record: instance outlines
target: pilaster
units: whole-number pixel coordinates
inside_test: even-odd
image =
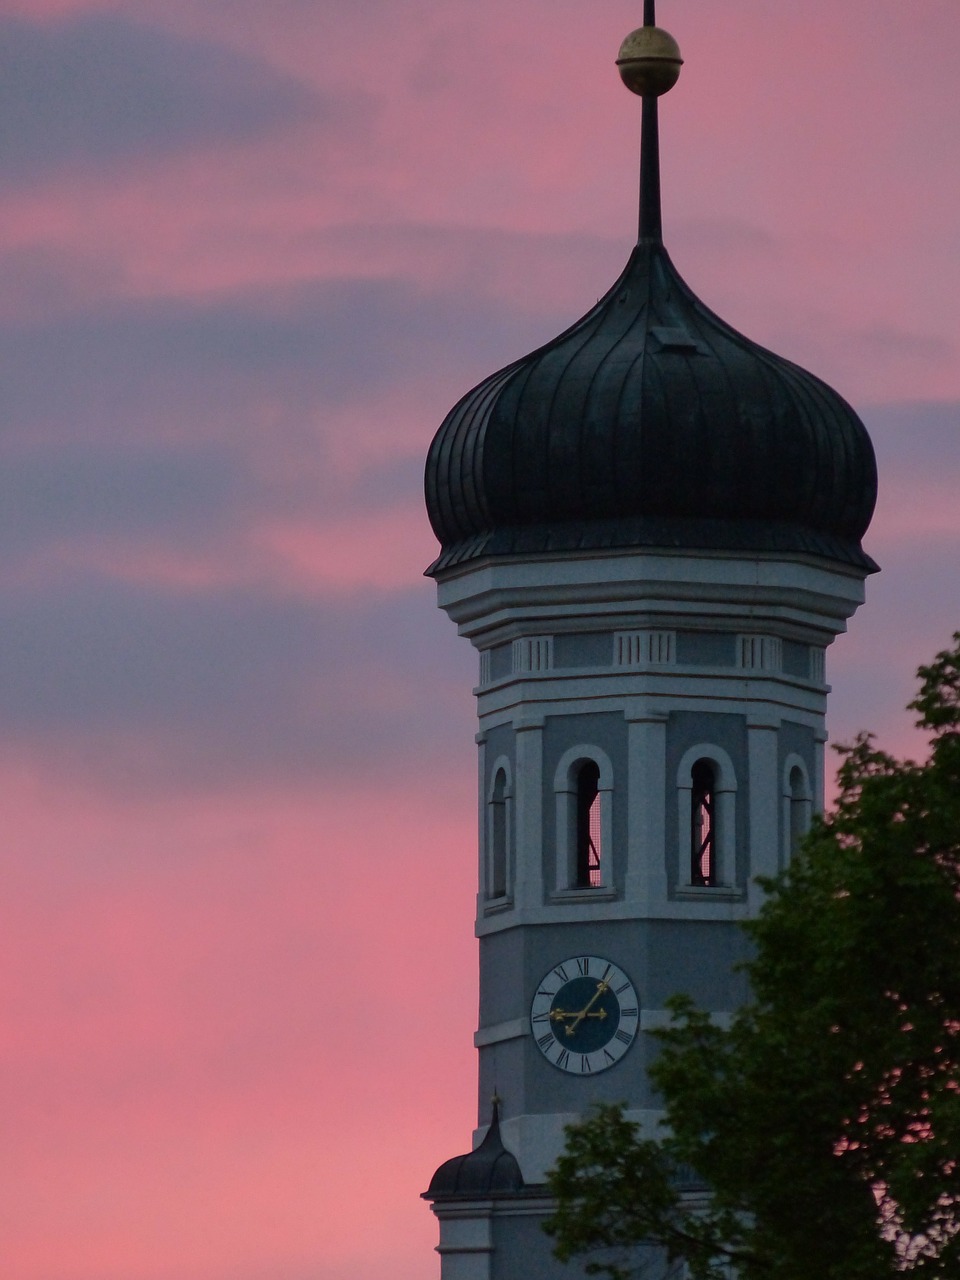
[[[665,802],[667,792],[666,765],[666,713],[646,713],[639,711],[625,713],[628,724],[628,828],[625,897],[627,903],[642,911],[665,906],[668,892],[666,857]]]
[[[779,869],[780,831],[780,797],[777,732],[780,723],[766,718],[755,718],[748,721],[747,744],[749,783],[749,847],[748,894],[752,908],[758,908],[762,899],[762,892],[755,881],[757,876],[774,877]]]
[[[543,717],[521,719],[515,724],[516,744],[515,814],[516,846],[514,901],[518,909],[539,907],[544,898],[543,859]]]
[[[492,1203],[480,1201],[472,1204],[457,1204],[449,1206],[435,1205],[434,1210],[439,1222],[440,1240],[436,1249],[441,1259],[441,1280],[491,1280],[491,1263],[493,1250],[492,1227]]]

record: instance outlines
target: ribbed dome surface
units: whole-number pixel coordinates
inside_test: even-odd
[[[743,337],[706,308],[682,281],[661,243],[641,240],[617,283],[587,315],[552,342],[490,377],[465,396],[447,416],[429,449],[425,500],[442,550],[430,573],[478,556],[644,546],[812,553],[873,570],[860,545],[876,501],[876,462],[866,430],[850,406],[821,380]]]
[[[500,1131],[498,1103],[495,1103],[490,1127],[481,1144],[471,1152],[451,1158],[438,1168],[424,1197],[433,1200],[459,1197],[469,1199],[502,1195],[513,1195],[524,1190],[524,1184],[518,1161],[512,1153],[504,1147]]]

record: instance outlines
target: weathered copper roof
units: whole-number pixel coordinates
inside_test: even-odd
[[[744,337],[712,313],[681,279],[661,243],[640,242],[618,281],[587,315],[549,344],[489,377],[462,399],[448,415],[431,445],[426,468],[426,498],[430,519],[443,551],[429,573],[478,555],[652,545],[731,549],[805,551],[873,569],[860,547],[876,501],[876,466],[867,431],[846,401],[818,378]]]
[[[504,1147],[500,1131],[498,1102],[494,1100],[490,1127],[479,1146],[471,1152],[454,1157],[443,1163],[434,1174],[424,1198],[433,1200],[453,1198],[485,1198],[498,1195],[511,1195],[525,1190],[519,1165],[514,1155]]]

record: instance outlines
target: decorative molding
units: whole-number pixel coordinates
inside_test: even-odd
[[[484,918],[498,915],[511,911],[514,906],[514,900],[511,893],[501,897],[489,899],[482,899],[481,904],[482,914]]]
[[[476,562],[445,571],[437,579],[438,603],[460,627],[461,634],[486,647],[509,643],[528,628],[554,632],[560,623],[564,629],[619,630],[654,629],[651,622],[680,629],[688,623],[698,628],[729,627],[731,618],[754,618],[789,617],[794,639],[816,645],[845,630],[845,622],[864,600],[863,571],[818,559],[639,550],[582,556],[515,556]]]
[[[680,896],[674,888],[668,901],[629,901],[619,894],[610,896],[603,907],[603,920],[637,922],[660,920],[736,921],[750,918],[752,908],[746,896],[734,897],[710,895]],[[591,904],[578,903],[576,898],[548,896],[539,906],[528,907],[515,903],[512,910],[484,912],[478,915],[476,922],[477,937],[481,937],[528,926],[567,924],[581,925],[596,918]]]
[[[530,1022],[529,1017],[522,1017],[501,1022],[487,1026],[476,1031],[474,1035],[474,1047],[480,1048],[497,1043],[530,1036]]]
[[[614,666],[631,667],[654,665],[671,665],[676,663],[676,632],[671,630],[641,630],[637,631],[622,631],[614,633]]]
[[[782,668],[782,641],[778,636],[742,634],[737,636],[737,657],[738,665],[741,669],[780,672]]]
[[[548,899],[552,903],[585,906],[598,902],[608,902],[616,900],[619,896],[616,888],[608,885],[577,887],[573,888],[558,889],[551,892]]]
[[[722,885],[693,885],[688,884],[677,887],[676,892],[676,899],[683,901],[706,901],[739,902],[744,901],[746,896],[743,890],[734,886]]]
[[[478,682],[481,687],[491,683],[491,651],[488,649],[480,651],[479,656],[479,673]]]
[[[535,674],[547,671],[553,668],[553,635],[527,636],[513,640],[512,655],[512,669],[515,674]]]

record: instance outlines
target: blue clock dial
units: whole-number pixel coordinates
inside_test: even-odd
[[[639,1003],[635,989],[625,972],[610,961],[594,956],[578,956],[560,963],[545,976],[538,987],[531,1004],[531,1031],[539,1049],[551,1064],[562,1070],[579,1075],[595,1074],[616,1064],[634,1041],[639,1027]]]

